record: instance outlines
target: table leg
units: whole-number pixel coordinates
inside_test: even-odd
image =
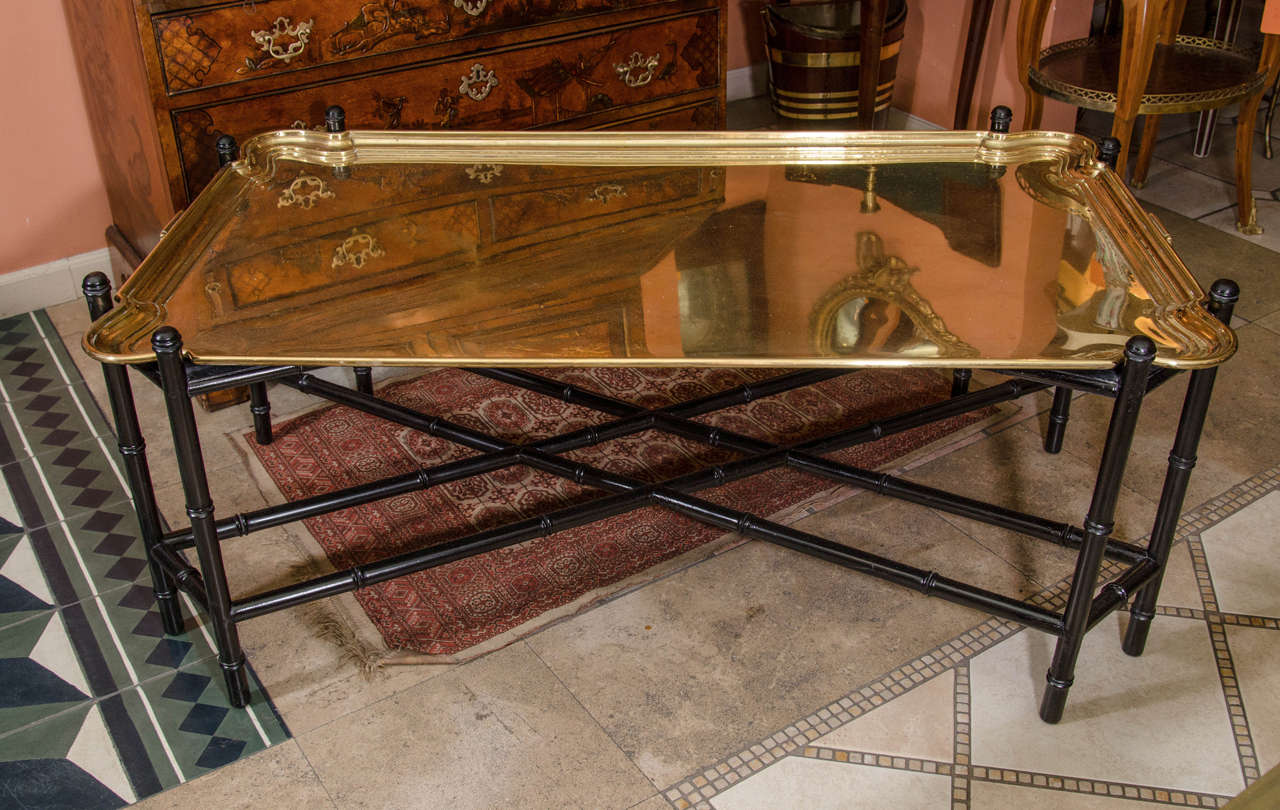
[[[1055,454],[1061,451],[1067,423],[1068,425],[1072,393],[1071,389],[1059,386],[1055,390],[1054,398],[1050,411],[1049,420],[1044,439],[1044,448],[1046,452]]]
[[[958,87],[958,94],[952,129],[967,129],[970,109],[983,49],[988,30],[994,0],[974,0],[970,13],[967,36]]]
[[[1122,145],[1116,168],[1117,173],[1124,177],[1132,131],[1148,81],[1157,41],[1167,20],[1169,2],[1143,2],[1139,0],[1125,0],[1122,24],[1122,43],[1118,71],[1117,101],[1111,133]]]
[[[254,427],[255,439],[259,445],[269,445],[273,440],[273,434],[270,416],[270,406],[265,382],[250,383],[250,408]]]
[[[1043,97],[1032,88],[1029,81],[1030,68],[1038,65],[1041,42],[1052,0],[1025,0],[1020,4],[1017,28],[1017,39],[1018,77],[1024,91],[1025,110],[1022,129],[1037,129],[1040,125],[1043,112]]]
[[[363,394],[372,396],[374,392],[371,367],[356,367],[353,369],[356,382],[356,390]]]
[[[239,641],[237,629],[230,615],[231,603],[225,570],[214,521],[214,512],[188,387],[188,379],[182,352],[182,340],[176,329],[164,325],[152,335],[152,347],[155,352],[174,441],[179,470],[205,588],[207,610],[231,704],[237,708],[247,706],[249,695],[245,657]]]
[[[1239,0],[1218,0],[1217,13],[1212,38],[1233,44],[1237,36],[1243,3]],[[1218,112],[1218,108],[1201,111],[1198,118],[1192,154],[1197,157],[1206,157],[1210,152]]]
[[[1120,388],[1115,401],[1089,510],[1084,523],[1084,537],[1077,558],[1064,615],[1064,626],[1046,676],[1047,682],[1040,708],[1040,718],[1049,724],[1061,720],[1068,692],[1073,682],[1076,661],[1086,632],[1104,549],[1114,524],[1114,514],[1123,475],[1156,349],[1153,341],[1145,336],[1135,336],[1127,342]]]
[[[1251,171],[1253,138],[1256,118],[1265,89],[1275,81],[1280,67],[1280,34],[1267,34],[1264,38],[1262,50],[1259,61],[1260,67],[1267,75],[1261,87],[1241,103],[1240,114],[1237,124],[1235,165],[1238,207],[1236,227],[1242,234],[1257,235],[1263,231],[1256,218],[1256,205],[1253,199]]]
[[[1196,463],[1196,454],[1218,368],[1217,366],[1191,372],[1174,444],[1169,459],[1167,472],[1148,547],[1148,555],[1159,565],[1160,575],[1139,590],[1131,605],[1130,618],[1123,643],[1123,651],[1132,656],[1142,655],[1153,618],[1162,578],[1176,530],[1191,473]],[[1232,281],[1223,279],[1215,282],[1211,289],[1210,311],[1225,323],[1229,323],[1234,306],[1239,297],[1239,287]]]
[[[131,495],[150,569],[153,590],[164,631],[171,635],[183,634],[185,629],[174,580],[157,561],[153,551],[163,533],[146,455],[145,440],[142,436],[126,365],[102,363],[102,367],[126,480]],[[104,273],[94,272],[85,277],[81,286],[93,320],[100,318],[112,308],[109,279]]]

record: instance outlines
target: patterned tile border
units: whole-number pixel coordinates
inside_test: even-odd
[[[954,770],[952,774],[952,810],[968,810],[970,803],[971,722],[971,705],[970,670],[967,661],[955,666],[954,675],[954,713],[953,717],[954,729],[953,756]]]
[[[129,800],[151,795],[289,738],[289,731],[254,677],[253,702],[249,710],[231,709],[225,699],[208,629],[190,617],[185,635],[167,638],[160,629],[137,528],[110,432],[81,375],[43,311],[0,320],[0,484],[10,492],[24,531],[12,536],[26,541],[54,600],[48,612],[56,617],[74,666],[82,670],[88,693],[74,703],[54,701],[42,707],[34,694],[0,731],[0,772],[24,781],[24,799],[38,805],[52,802],[87,807],[112,806],[88,780],[71,783],[59,776],[76,760],[29,760],[33,750],[24,740],[40,738],[70,723],[70,733],[86,734],[84,722],[104,728],[102,742],[119,761]],[[33,658],[22,658],[30,633],[49,625],[34,614],[6,624],[15,646],[0,653],[14,674],[29,669],[45,682],[58,685]],[[188,599],[186,616],[197,616]]]
[[[1224,806],[1231,797],[1221,795],[1130,784],[1105,780],[1088,779],[1035,772],[975,766],[972,770],[972,780],[1037,788],[1054,791],[1097,795],[1181,806],[1214,808]],[[1045,798],[1045,807],[1049,800]]]
[[[952,810],[968,810],[971,782],[981,781],[1192,807],[1221,807],[1231,798],[1222,795],[973,765],[969,764],[969,659],[1025,629],[1019,624],[991,617],[949,641],[857,689],[774,734],[666,788],[660,793],[675,809],[712,810],[710,799],[731,785],[788,756],[794,756],[915,771],[945,774],[952,776]],[[1202,620],[1208,625],[1246,786],[1259,778],[1259,767],[1224,628],[1227,624],[1280,630],[1280,618],[1220,613],[1199,533],[1229,517],[1280,486],[1279,466],[1257,474],[1182,515],[1175,540],[1188,543],[1204,608],[1158,607],[1159,614]],[[955,671],[955,763],[949,764],[869,752],[847,751],[811,745],[813,740],[903,694],[948,669]],[[1069,583],[1064,579],[1028,600],[1055,610],[1063,610]],[[1120,564],[1105,561],[1098,581],[1105,583],[1125,570]]]

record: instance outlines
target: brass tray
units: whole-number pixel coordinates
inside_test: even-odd
[[[215,364],[552,366],[556,365],[882,366],[1103,368],[1120,360],[1126,339],[1141,332],[1157,342],[1159,365],[1188,368],[1216,365],[1235,351],[1235,335],[1201,309],[1202,291],[1175,254],[1163,229],[1096,158],[1090,140],[1046,131],[1006,135],[977,132],[534,134],[279,131],[246,142],[242,158],[221,171],[119,291],[119,305],[90,328],[83,343],[93,357],[113,363],[151,360],[150,335],[163,323],[179,329],[191,360]]]

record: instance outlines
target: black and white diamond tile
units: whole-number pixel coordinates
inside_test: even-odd
[[[0,739],[0,805],[11,807],[113,808],[126,806],[138,798],[114,746],[100,705],[87,702],[77,708]]]
[[[0,628],[9,626],[52,608],[54,601],[49,587],[42,574],[29,539],[25,536],[0,539]]]
[[[3,381],[7,399],[16,399],[41,393],[66,384],[59,370],[52,353],[40,334],[40,330],[29,314],[0,319],[0,377]]]
[[[0,807],[118,807],[164,790],[290,736],[266,696],[257,690],[250,710],[232,709],[223,698],[221,677],[208,635],[187,611],[187,633],[166,637],[161,627],[136,518],[112,456],[117,451],[101,413],[47,317],[41,312],[0,320],[0,574]]]
[[[0,735],[44,718],[66,706],[86,701],[92,694],[60,614],[51,611],[0,631]]]
[[[149,697],[162,726],[169,730],[169,742],[181,767],[192,777],[227,764],[243,756],[265,748],[264,727],[257,726],[248,712],[231,708],[227,700],[220,666],[215,658],[207,658],[167,676],[148,681],[142,685],[142,691]],[[254,683],[251,702],[263,706],[263,696]],[[270,734],[271,743],[283,738]]]
[[[0,478],[0,538],[22,533],[22,519],[8,487],[4,483]]]

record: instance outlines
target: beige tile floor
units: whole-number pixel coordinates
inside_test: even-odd
[[[1280,221],[1262,218],[1275,234],[1249,240],[1217,227],[1212,217],[1231,203],[1209,174],[1166,160],[1142,195],[1184,212],[1156,209],[1199,278],[1234,275],[1246,285],[1238,322],[1242,352],[1225,366],[1146,655],[1129,659],[1118,648],[1126,615],[1110,618],[1088,638],[1063,722],[1048,727],[1034,716],[1052,639],[1007,622],[842,571],[778,548],[750,542],[694,562],[482,658],[460,666],[394,667],[368,679],[326,642],[306,633],[306,613],[283,613],[244,624],[245,646],[295,738],[143,803],[160,806],[716,808],[1134,808],[1160,805],[1218,807],[1280,760],[1280,566],[1274,547],[1280,508],[1280,407],[1273,377],[1280,340],[1280,263],[1271,249]],[[1078,493],[1089,486],[1108,406],[1079,401],[1061,457],[1036,454],[1045,401],[1041,400],[904,461],[911,477],[935,485],[970,484],[1010,503],[1078,523],[1084,512]],[[981,578],[1007,592],[1057,600],[1070,558],[984,526],[858,495],[815,504],[797,523],[921,565]],[[1141,539],[1159,486],[1183,385],[1160,388],[1148,403],[1122,500],[1121,536]],[[213,481],[244,507],[263,502],[228,434],[246,429],[247,411],[235,409],[201,417]],[[233,574],[261,583],[274,576],[267,558],[297,562],[306,544],[284,530],[260,544],[227,543]],[[152,431],[156,482],[168,512],[180,509],[161,431]],[[50,313],[71,347],[85,324],[77,304]],[[281,390],[273,403],[280,415],[303,405]],[[159,424],[158,402],[148,397],[141,405],[146,423]],[[95,395],[101,397],[100,374],[82,363]]]

